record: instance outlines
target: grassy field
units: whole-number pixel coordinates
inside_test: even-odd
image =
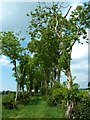
[[[1,116],[1,112],[2,112],[2,118],[65,118],[66,109],[61,107],[60,105],[56,106],[51,106],[49,105],[45,96],[41,96],[40,94],[36,94],[31,97],[26,99],[28,100],[24,102],[20,104],[20,103],[18,104],[16,109],[5,109],[4,105],[3,107],[2,105],[2,111],[1,110],[0,113],[0,118]],[[3,98],[5,98],[4,100],[7,102],[9,99],[10,98],[13,97],[11,96],[15,94],[12,93],[8,94],[3,95],[2,99]],[[85,90],[79,90],[81,91],[81,95],[82,93],[84,98],[85,97],[86,100],[86,95],[87,97],[89,91]],[[88,113],[90,113],[90,108],[88,108]],[[82,115],[83,116],[81,112],[80,111],[81,109],[79,111],[81,116]],[[0,104],[2,100],[1,101],[1,95],[0,98]],[[6,98],[7,95],[9,95],[9,98],[8,97]],[[83,108],[81,107],[79,106],[81,108]],[[89,116],[90,118],[90,115]]]
[[[4,108],[3,106],[2,111],[2,117],[5,118],[65,118],[65,110],[63,109],[59,106],[52,106],[54,107],[49,106],[46,100],[45,99],[45,98],[38,96],[40,97],[35,97],[33,96],[30,100],[27,105],[18,105],[18,109],[9,110]]]

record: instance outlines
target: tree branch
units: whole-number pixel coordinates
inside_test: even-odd
[[[62,8],[66,8],[70,6],[71,5],[66,5],[68,6],[61,6]]]
[[[62,6],[63,2],[64,3],[63,1],[60,5],[60,6],[57,11],[58,12],[59,12]],[[59,2],[58,3],[59,5]]]
[[[56,17],[56,24],[55,28],[54,28],[56,33],[59,38],[60,38],[60,36],[57,31],[58,23],[57,14]]]
[[[75,37],[76,39],[78,36],[79,32],[82,25],[83,23],[84,25],[85,21],[83,21],[78,29],[76,37],[75,36],[73,43],[72,42],[71,47],[74,45],[77,39],[76,40]]]
[[[69,13],[70,9],[71,11],[72,6],[70,6],[65,16],[63,17],[66,18]]]

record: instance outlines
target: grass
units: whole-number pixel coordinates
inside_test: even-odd
[[[2,117],[5,118],[65,118],[65,116],[66,110],[63,108],[59,106],[49,106],[45,97],[43,96],[37,95],[37,94],[34,96],[30,97],[29,101],[25,104],[20,104],[18,105],[18,109],[14,109],[10,110],[9,109],[5,109],[3,105],[2,107]],[[88,95],[88,91],[82,90],[80,90],[81,93],[85,96],[87,96]],[[6,99],[4,100],[8,100],[5,98],[7,96],[5,95],[2,96]],[[2,101],[1,99],[1,95],[0,98],[0,102]],[[10,97],[11,99],[11,95],[10,93]],[[1,118],[1,114],[0,116]]]
[[[49,106],[45,98],[40,96],[39,97],[35,96],[33,96],[30,100],[28,104],[26,105],[18,105],[18,110],[16,109],[11,110],[7,109],[6,110],[3,106],[2,113],[2,117],[5,118],[65,118],[65,110],[61,108],[59,107],[61,106]]]

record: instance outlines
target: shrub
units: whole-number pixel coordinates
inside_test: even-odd
[[[59,82],[55,82],[55,83],[52,88],[51,88],[49,92],[48,101],[49,105],[57,105],[62,104],[62,102],[64,98],[65,93],[65,89],[63,89],[63,88]]]
[[[53,90],[54,89],[58,88],[62,88],[62,85],[57,81],[55,81],[55,82],[51,89]]]
[[[80,119],[83,120],[81,119],[85,120],[90,119],[88,115],[89,115],[88,112],[88,105],[86,103],[79,101],[81,102],[78,102],[77,106],[76,104],[73,110],[73,117],[76,119]],[[88,101],[88,100],[87,99],[87,101]]]
[[[6,94],[5,93],[5,91],[2,91],[2,95]]]
[[[57,89],[52,90],[52,92],[50,96],[49,95],[48,103],[51,105],[56,105],[61,104],[63,99],[63,94],[62,93],[63,91],[59,88],[55,88]]]
[[[73,110],[72,115],[73,118],[77,119],[81,120],[79,119],[87,120],[88,118],[88,114],[89,116],[88,111],[88,95],[87,91],[79,90],[78,88],[74,88],[71,90],[67,90],[65,97],[66,100],[69,101],[67,100],[72,100],[74,102],[74,106]]]
[[[49,93],[48,100],[49,105],[56,105],[60,104],[63,109],[63,106],[66,110],[68,100],[69,101],[73,101],[74,105],[73,111],[72,112],[72,116],[70,117],[77,119],[81,119],[85,120],[90,119],[89,116],[90,118],[89,112],[90,112],[89,108],[90,110],[89,104],[90,106],[90,100],[88,98],[88,91],[86,90],[79,90],[79,85],[75,83],[73,85],[72,89],[70,90],[69,91],[65,85],[62,85],[61,87],[60,83],[56,82],[52,88],[51,88]]]
[[[2,98],[2,103],[6,109],[11,109],[9,110],[16,108],[17,108],[15,103],[14,100],[14,94],[8,93],[10,94],[3,95]]]

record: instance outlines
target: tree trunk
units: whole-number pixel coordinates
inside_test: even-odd
[[[67,118],[72,118],[72,114],[74,106],[74,102],[71,100],[70,99],[67,103],[67,110],[66,115],[69,117]]]
[[[15,74],[17,85],[16,89],[16,93],[15,102],[16,102],[18,98],[19,88],[18,78],[16,66],[16,60],[13,61],[14,64]]]
[[[16,94],[15,99],[15,103],[17,101],[18,97],[19,89],[19,85],[17,81],[17,83]]]
[[[47,96],[48,92],[48,83],[46,79],[45,82],[45,86],[46,92],[45,92]]]
[[[55,67],[53,73],[54,71],[54,83],[56,80],[56,70]]]
[[[26,93],[28,97],[29,92],[29,88],[27,86],[26,90],[27,88]]]
[[[46,96],[48,93],[48,89],[49,77],[49,70],[48,69],[44,72],[45,76],[45,82],[46,92]]]
[[[38,90],[39,88],[36,84],[35,89],[35,93],[38,93]]]
[[[24,77],[23,77],[21,82],[22,88],[22,93],[23,99],[25,97],[24,92],[24,81],[26,73],[25,69],[24,67],[23,73]]]
[[[21,83],[22,93],[23,99],[24,97],[24,77],[21,81]]]
[[[30,83],[29,94],[32,95],[33,84],[33,80],[31,79],[30,78]]]
[[[58,70],[58,77],[57,75],[58,79],[59,84],[60,82],[60,76],[61,72],[59,67]]]
[[[71,48],[70,53],[67,53],[68,55],[66,63],[67,61],[67,68],[66,73],[68,84],[68,89],[72,89],[72,78],[70,66],[71,60],[71,56],[72,50]]]
[[[53,85],[53,81],[51,79],[51,89]]]
[[[25,95],[24,94],[24,85],[22,88],[22,93],[23,99]]]
[[[72,78],[70,67],[67,71],[67,75],[68,85],[68,89],[72,89],[72,81],[73,83]]]
[[[67,63],[68,65],[68,70],[67,68],[66,73],[68,84],[68,90],[72,90],[72,86],[73,84],[71,72],[70,66],[71,56],[71,52],[70,50],[69,58]],[[72,118],[72,113],[74,105],[74,104],[73,100],[68,100],[67,103],[67,110],[66,115],[69,117],[67,118]]]

